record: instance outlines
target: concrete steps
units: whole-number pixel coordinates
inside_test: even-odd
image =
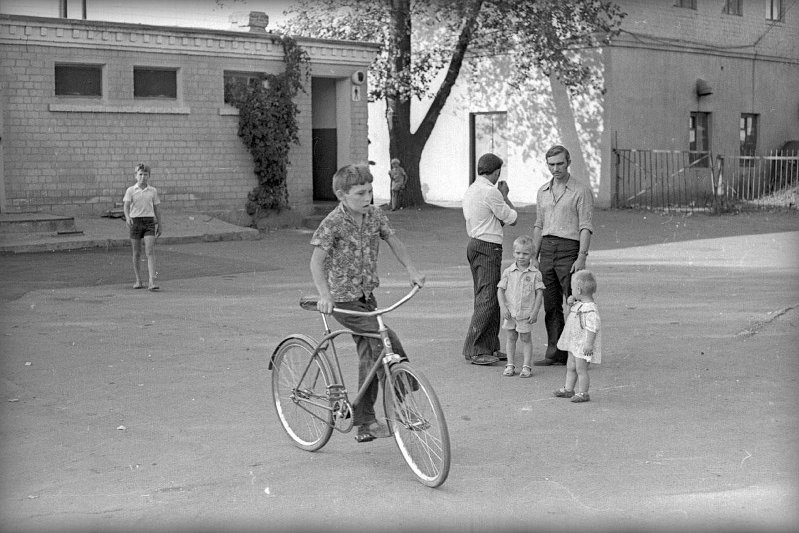
[[[47,214],[45,213],[0,213],[0,233],[7,234],[44,234],[60,236],[64,236],[79,235],[84,233],[76,227],[74,217]]]

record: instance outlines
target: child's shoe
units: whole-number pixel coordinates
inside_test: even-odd
[[[532,369],[531,367],[527,365],[523,365],[522,370],[519,377],[523,378],[527,378],[532,377]]]
[[[507,364],[505,367],[505,370],[504,370],[502,375],[506,377],[510,377],[514,376],[515,372],[515,365],[511,364]]]
[[[554,392],[554,396],[564,398],[572,398],[575,394],[573,390],[567,390],[564,388],[562,388]]]
[[[590,397],[588,393],[587,392],[585,393],[576,393],[571,400],[573,403],[577,403],[586,402],[590,401]]]

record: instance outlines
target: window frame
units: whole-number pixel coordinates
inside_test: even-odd
[[[784,13],[783,4],[782,0],[766,0],[766,20],[770,22],[779,22],[783,21]],[[775,11],[775,6],[777,13],[777,18],[774,17]]]
[[[740,156],[754,156],[757,152],[757,147],[759,124],[759,114],[753,113],[741,113],[740,117],[739,126]]]
[[[725,3],[723,11],[724,14],[738,16],[743,16],[743,0],[725,0]]]
[[[705,168],[709,166],[709,158],[705,155],[710,153],[711,147],[711,120],[712,114],[708,112],[694,111],[690,113],[689,124],[689,142],[688,146],[690,154],[690,161],[693,166]],[[698,145],[700,140],[703,141],[701,146]],[[700,137],[700,132],[704,132],[701,136]],[[699,122],[704,122],[703,124],[699,124]],[[698,119],[705,119],[701,121]]]
[[[105,94],[105,64],[77,63],[58,61],[53,63],[53,95],[58,98],[76,98],[103,99]],[[70,93],[64,93],[63,81],[59,82],[63,77],[59,75],[59,70],[72,69],[74,75],[76,71],[81,70],[96,73],[99,79],[93,80],[93,85],[98,86],[99,94],[86,92]],[[59,92],[59,86],[61,86],[61,92]]]
[[[177,67],[136,65],[133,68],[133,96],[134,100],[154,100],[175,101],[179,100],[180,92],[180,80],[179,73],[180,69]],[[159,72],[172,73],[174,76],[174,97],[170,94],[137,94],[137,90],[140,86],[137,74],[150,73],[155,73]],[[143,87],[143,89],[148,87]]]
[[[266,74],[262,72],[230,70],[223,70],[223,102],[227,105],[232,105],[228,100],[228,80],[235,79],[246,79],[248,85],[258,83],[269,84],[265,78]]]

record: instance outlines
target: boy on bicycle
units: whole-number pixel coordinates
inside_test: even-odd
[[[425,278],[412,263],[404,245],[394,233],[385,214],[372,203],[373,177],[367,165],[349,165],[337,170],[332,179],[333,189],[340,203],[320,224],[310,242],[314,248],[310,263],[313,280],[319,295],[318,310],[332,315],[345,328],[364,333],[378,333],[378,323],[376,318],[333,313],[333,307],[366,312],[378,309],[373,291],[380,285],[377,270],[379,243],[380,238],[386,241],[397,259],[407,270],[411,283],[423,287]],[[376,379],[370,385],[363,399],[354,409],[354,425],[358,426],[357,442],[369,442],[386,430],[377,423],[374,406],[379,389]],[[381,354],[383,348],[381,340],[353,334],[359,358],[359,388],[364,382],[371,367]],[[390,328],[388,332],[396,354],[406,356],[401,344],[395,333]]]

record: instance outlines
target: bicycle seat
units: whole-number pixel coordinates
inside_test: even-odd
[[[301,308],[306,310],[313,311],[317,311],[317,304],[319,299],[317,295],[310,296],[302,296],[299,303]]]

